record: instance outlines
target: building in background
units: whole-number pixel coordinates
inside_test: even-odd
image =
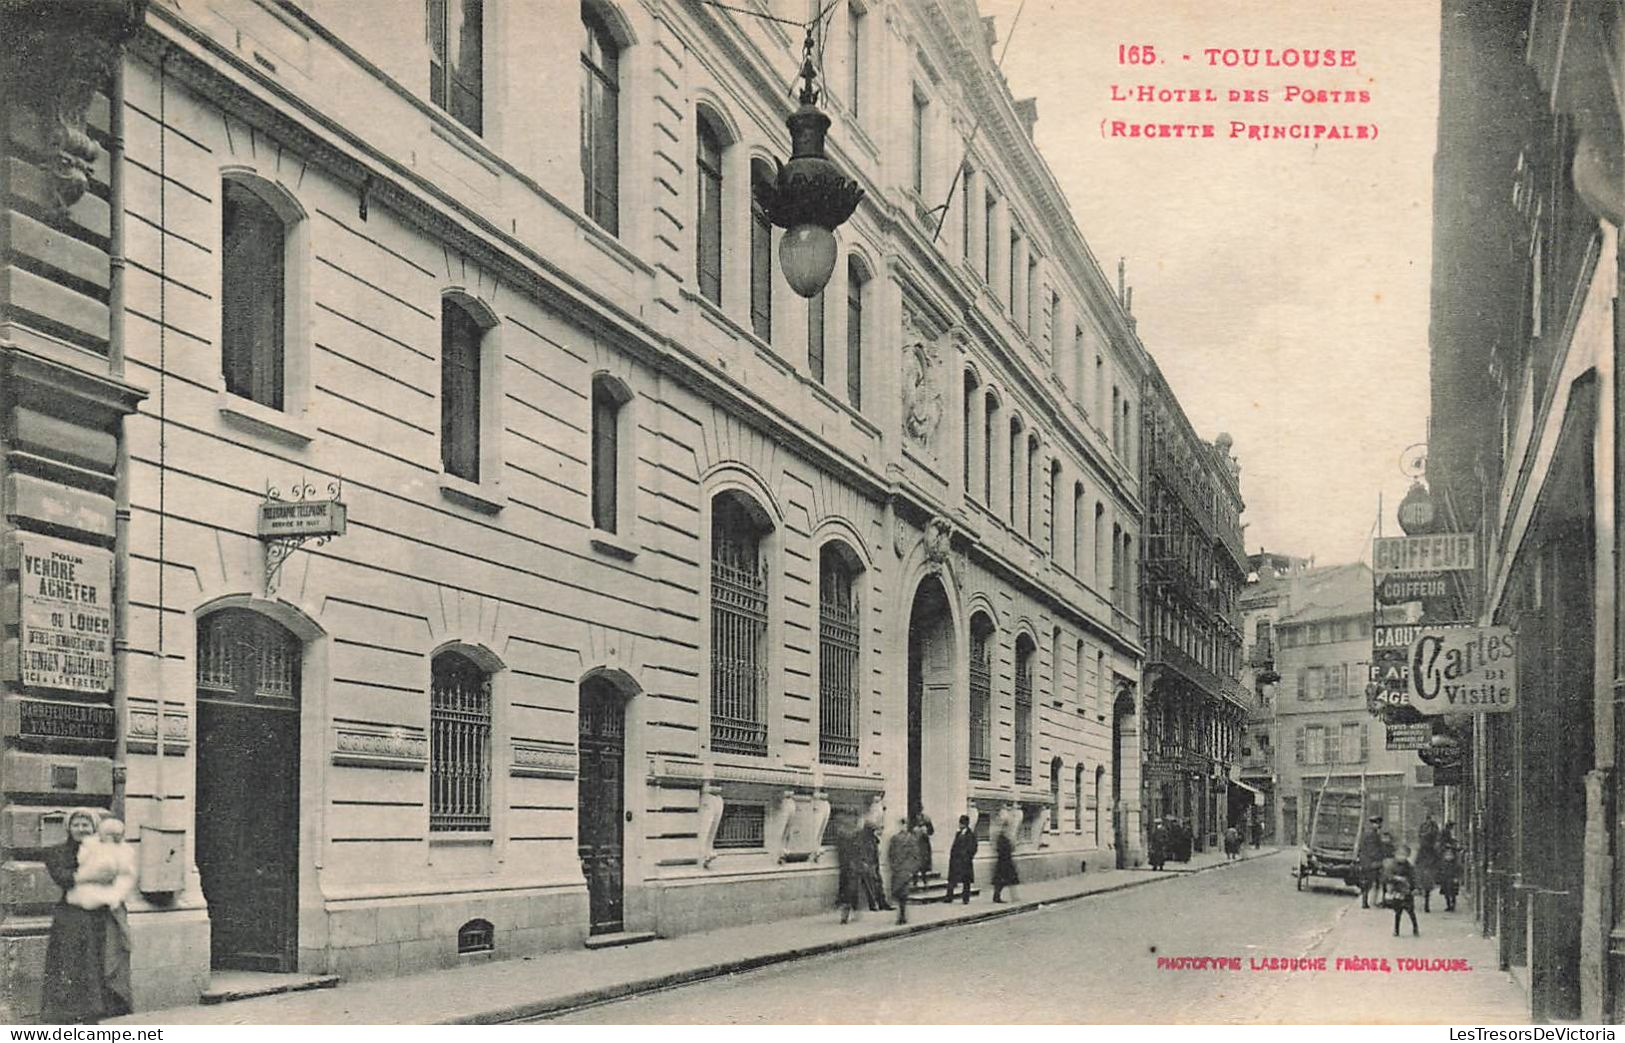
[[[7,224],[0,346],[5,619],[0,1021],[33,1016],[54,889],[40,861],[74,803],[109,806],[127,817],[143,868],[131,919],[139,1007],[191,1001],[221,968],[376,977],[579,944],[591,935],[671,934],[827,907],[835,881],[825,831],[839,815],[1009,823],[1026,880],[1142,857],[1141,740],[1182,744],[1180,810],[1216,826],[1235,722],[1240,500],[1228,447],[1196,440],[1163,383],[1143,399],[1151,362],[1030,137],[1037,106],[1012,97],[994,66],[992,29],[965,0],[837,6],[829,17],[824,88],[832,157],[865,188],[825,292],[809,303],[789,291],[751,188],[787,150],[785,83],[801,63],[803,39],[777,23],[690,2],[407,5],[390,21],[346,0],[190,5],[87,0],[70,32],[51,2],[5,3],[8,100],[0,179]],[[1141,731],[1141,459],[1178,510],[1191,558],[1157,595],[1166,728]],[[1142,400],[1179,456],[1140,456]]]
[[[1274,632],[1277,621],[1289,608],[1292,576],[1311,566],[1310,560],[1262,551],[1248,556],[1248,579],[1239,599],[1244,647],[1242,682],[1251,697],[1240,740],[1239,780],[1256,798],[1253,814],[1258,818],[1262,837],[1275,839],[1278,814],[1277,767],[1280,745],[1275,726],[1275,703],[1280,690],[1281,677],[1276,667],[1277,645]]]
[[[1248,569],[1242,543],[1240,473],[1228,434],[1206,443],[1196,433],[1154,362],[1142,398],[1144,436],[1141,454],[1146,507],[1142,593],[1146,624],[1145,802],[1148,818],[1174,817],[1190,825],[1197,849],[1214,842],[1230,822],[1231,781],[1252,696],[1240,683],[1242,637],[1239,599]]]
[[[1400,843],[1415,845],[1415,831],[1428,810],[1442,810],[1427,771],[1411,750],[1388,751],[1384,724],[1369,711],[1367,693],[1374,617],[1372,571],[1360,563],[1307,569],[1284,579],[1272,627],[1275,650],[1274,667],[1280,678],[1274,708],[1279,811],[1278,834],[1283,845],[1304,841],[1319,788],[1366,789],[1368,811],[1384,816],[1384,828]]]
[[[1452,730],[1470,738],[1466,798],[1471,867],[1482,888],[1477,910],[1485,931],[1498,938],[1500,963],[1526,987],[1535,1020],[1620,1021],[1625,984],[1625,872],[1618,811],[1625,788],[1620,771],[1625,640],[1621,606],[1620,409],[1622,218],[1625,214],[1625,153],[1621,93],[1625,78],[1625,10],[1617,0],[1571,5],[1519,2],[1492,5],[1446,0],[1442,12],[1441,82],[1435,176],[1428,481],[1448,532],[1477,533],[1483,563],[1475,584],[1478,622],[1513,627],[1518,641],[1517,709],[1453,722]]]

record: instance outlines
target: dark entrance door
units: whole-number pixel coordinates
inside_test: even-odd
[[[590,934],[617,933],[623,929],[623,883],[624,841],[623,824],[624,704],[620,693],[609,682],[596,679],[581,685],[579,724],[578,852],[589,892]]]
[[[923,709],[924,704],[923,643],[917,627],[911,626],[909,636],[907,690],[907,811],[911,822],[923,811],[922,773]]]
[[[299,792],[299,668],[301,648],[299,640],[272,621],[251,612],[228,609],[199,622],[197,712],[197,862],[211,921],[211,967],[286,972],[296,968]]]

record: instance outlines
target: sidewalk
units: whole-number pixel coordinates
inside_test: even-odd
[[[1019,899],[992,905],[987,888],[970,903],[911,905],[908,925],[896,925],[892,913],[868,913],[844,926],[833,911],[814,916],[753,924],[598,951],[575,949],[416,975],[343,984],[333,988],[260,997],[221,1004],[147,1011],[108,1022],[112,1024],[402,1024],[495,1023],[535,1016],[906,935],[1018,914],[1043,906],[1181,877],[1179,872],[1112,869],[1018,886]],[[1222,853],[1206,852],[1177,867],[1185,873],[1216,869],[1227,864]],[[1244,849],[1243,860],[1275,854],[1279,848]]]
[[[1432,913],[1424,913],[1418,900],[1419,936],[1413,936],[1408,918],[1402,923],[1400,936],[1393,935],[1394,914],[1389,909],[1363,909],[1352,895],[1333,924],[1307,955],[1327,959],[1327,971],[1282,975],[1282,982],[1257,1019],[1271,1023],[1328,1022],[1408,1024],[1529,1024],[1529,1011],[1525,995],[1509,974],[1497,969],[1494,940],[1483,938],[1465,899],[1452,914],[1443,912],[1443,901],[1435,895]],[[1376,960],[1377,970],[1338,970],[1337,958]],[[1420,968],[1401,970],[1400,959],[1423,961]],[[1464,961],[1469,970],[1446,968]],[[1385,959],[1389,970],[1379,969]]]

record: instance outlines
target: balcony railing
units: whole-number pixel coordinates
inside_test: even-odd
[[[1179,674],[1202,691],[1216,695],[1221,695],[1221,678],[1167,638],[1153,635],[1147,642],[1146,666],[1160,665]]]

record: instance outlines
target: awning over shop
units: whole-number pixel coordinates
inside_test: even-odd
[[[1253,804],[1256,806],[1261,806],[1265,803],[1263,792],[1256,788],[1243,782],[1233,779],[1228,781],[1230,785],[1250,792],[1253,796]]]

